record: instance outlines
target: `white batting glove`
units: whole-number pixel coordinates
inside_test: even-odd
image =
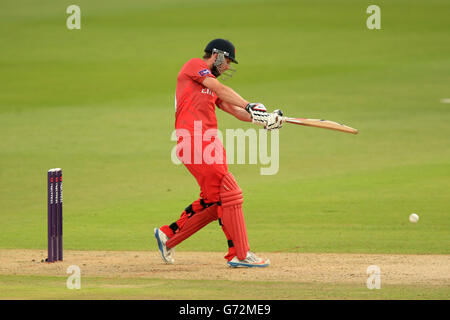
[[[250,103],[245,107],[246,111],[250,114],[253,123],[261,125],[266,126],[269,115],[266,108],[263,104],[259,103]]]
[[[259,103],[249,103],[245,109],[250,113],[253,123],[258,124],[264,126],[265,129],[269,130],[278,129],[282,127],[283,121],[282,115],[283,115],[282,111],[278,109],[273,111],[272,113],[268,113],[266,108],[263,104]]]
[[[282,116],[283,114],[281,110],[277,109],[278,110],[275,110],[271,113],[269,113],[269,117],[268,117],[266,126],[264,127],[268,130],[279,129],[282,127],[284,121]]]

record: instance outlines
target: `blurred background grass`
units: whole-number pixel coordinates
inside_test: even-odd
[[[229,165],[244,192],[246,221],[252,249],[256,251],[402,253],[449,253],[450,229],[449,215],[450,199],[449,105],[439,101],[450,96],[450,3],[446,1],[378,1],[381,11],[381,30],[367,30],[366,25],[368,1],[126,1],[76,1],[81,9],[81,30],[67,30],[66,25],[68,1],[20,1],[0,3],[0,185],[0,248],[46,248],[46,170],[60,166],[64,171],[64,240],[66,249],[157,250],[152,233],[153,227],[173,222],[199,194],[196,182],[184,167],[171,164],[170,152],[174,144],[170,139],[174,124],[174,94],[178,70],[191,57],[201,57],[203,49],[210,40],[217,37],[229,38],[237,47],[238,71],[227,83],[248,100],[263,103],[271,109],[281,108],[287,115],[335,120],[360,129],[358,136],[311,128],[285,125],[280,131],[280,167],[277,175],[260,176],[260,165]],[[180,245],[180,250],[226,251],[226,241],[217,223],[213,223]],[[218,110],[219,128],[254,128],[251,124],[240,122]],[[408,217],[414,211],[421,217],[418,224],[409,224]]]

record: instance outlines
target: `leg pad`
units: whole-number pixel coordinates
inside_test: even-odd
[[[201,211],[194,214],[188,219],[187,219],[182,228],[180,228],[179,232],[174,235],[167,241],[166,245],[168,248],[172,248],[192,235],[213,221],[218,220],[218,204],[213,205],[208,207]]]
[[[245,259],[249,250],[248,240],[242,207],[243,201],[243,194],[236,181],[231,173],[227,173],[223,178],[221,182],[220,194],[221,206],[221,221],[225,232],[226,231],[227,239],[232,241],[237,256],[239,260]]]

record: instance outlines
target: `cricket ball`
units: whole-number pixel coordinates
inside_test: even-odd
[[[409,217],[409,221],[412,223],[417,223],[419,219],[419,217],[416,213],[412,213]]]

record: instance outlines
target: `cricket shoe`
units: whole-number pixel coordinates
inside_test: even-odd
[[[174,255],[175,249],[173,248],[167,248],[165,243],[169,240],[168,239],[167,235],[158,228],[154,228],[154,233],[162,259],[167,263],[169,264],[173,264],[174,262]]]
[[[242,267],[267,267],[271,264],[269,259],[262,259],[258,257],[252,252],[248,251],[246,258],[243,260],[239,260],[236,255],[232,260],[227,262],[227,264],[231,267],[235,268]]]

